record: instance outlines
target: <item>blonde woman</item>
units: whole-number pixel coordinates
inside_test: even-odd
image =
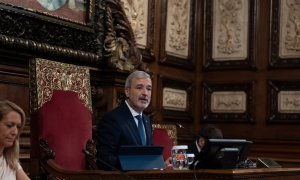
[[[19,139],[21,131],[25,124],[25,114],[23,110],[17,105],[9,101],[5,100],[0,102],[0,180],[29,180],[29,178],[24,171],[19,163]]]

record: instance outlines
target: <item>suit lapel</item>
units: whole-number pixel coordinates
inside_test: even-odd
[[[134,133],[133,133],[135,137],[134,137],[137,141],[140,146],[142,144],[141,137],[140,137],[137,125],[136,125],[134,117],[131,115],[131,120],[129,121],[131,129]]]
[[[142,145],[141,137],[140,137],[137,125],[136,126],[135,120],[125,102],[121,104],[124,111],[127,111],[123,113],[126,114],[126,117],[124,116],[126,120],[126,124],[127,123],[130,130],[134,136],[133,138],[135,139],[138,144],[138,145]],[[142,117],[145,129],[147,143],[146,141],[147,146],[152,144],[152,126],[149,118],[143,114],[143,116]]]
[[[135,120],[130,111],[125,102],[121,104],[123,105],[122,106],[125,112],[124,113],[124,118],[126,121],[126,123],[131,132],[130,134],[131,134],[135,137],[131,137],[136,141],[137,145],[142,145],[141,137],[140,137],[137,125],[136,126]],[[126,117],[125,115],[126,113]]]

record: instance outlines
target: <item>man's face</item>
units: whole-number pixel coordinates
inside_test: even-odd
[[[140,113],[146,108],[147,108],[150,103],[151,99],[152,82],[150,78],[133,78],[132,80],[131,87],[125,89],[125,93],[128,98],[127,102],[136,112]]]
[[[198,143],[201,149],[202,147],[203,149],[203,147],[205,144],[205,138],[201,137],[200,136]]]

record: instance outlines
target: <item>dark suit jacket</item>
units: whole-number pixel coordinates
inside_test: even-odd
[[[142,143],[135,120],[125,102],[123,102],[120,106],[111,111],[107,113],[99,123],[97,127],[97,164],[100,169],[112,169],[103,162],[104,161],[110,165],[119,169],[120,168],[117,157],[120,146],[125,145],[142,145]],[[147,145],[152,145],[152,122],[147,116],[143,114],[143,120],[145,128],[146,133]]]
[[[196,143],[194,140],[193,143],[189,144],[188,147],[187,153],[194,154],[196,158],[200,153],[198,150],[197,145],[196,147]]]

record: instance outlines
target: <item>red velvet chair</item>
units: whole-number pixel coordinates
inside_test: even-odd
[[[39,139],[45,139],[48,141],[49,145],[54,152],[55,150],[55,157],[54,161],[58,164],[66,169],[73,170],[80,170],[85,169],[86,165],[85,157],[81,150],[86,148],[85,147],[88,140],[92,138],[92,133],[91,112],[83,104],[80,100],[77,93],[72,91],[53,90],[52,98],[48,101],[39,109],[37,113],[38,125],[38,131]]]
[[[171,157],[171,150],[173,146],[177,144],[177,130],[175,125],[167,124],[153,124],[153,145],[159,145],[164,146],[163,156],[165,160],[170,157]]]
[[[75,175],[82,178],[85,177],[82,171],[87,169],[86,158],[83,152],[86,148],[87,142],[91,142],[92,136],[91,96],[89,70],[88,68],[67,64],[41,59],[35,59],[30,62],[30,93],[32,113],[31,128],[31,157],[33,161],[37,158],[45,173],[58,178],[73,179],[70,175]],[[42,172],[40,171],[32,173],[36,175]],[[95,177],[99,176],[99,172],[97,172]],[[88,176],[92,177],[91,171]]]

